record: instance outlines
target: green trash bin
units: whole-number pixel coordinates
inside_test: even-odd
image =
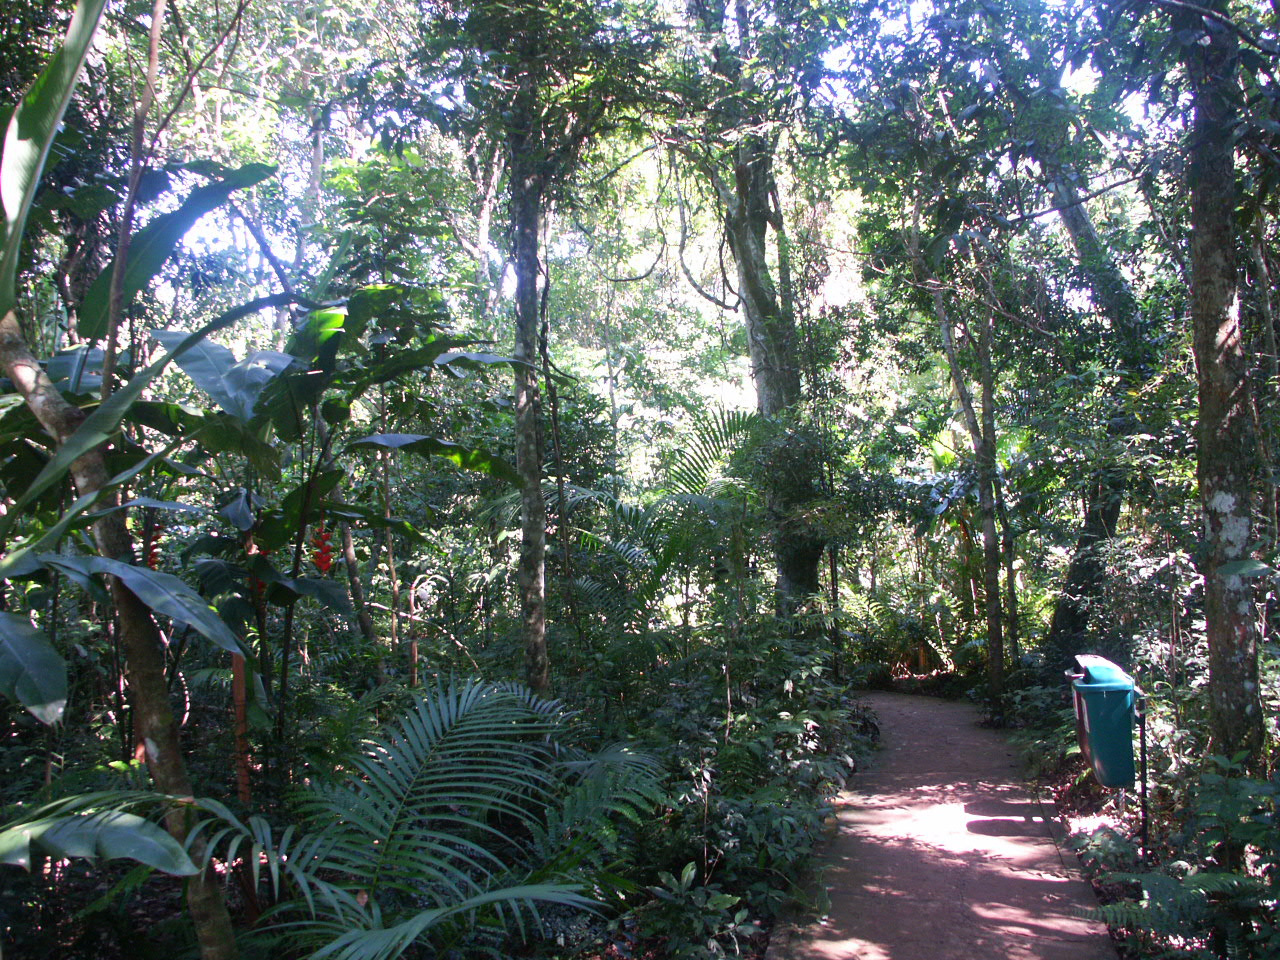
[[[1100,656],[1084,654],[1074,657],[1078,669],[1067,673],[1072,685],[1078,738],[1081,749],[1101,785],[1111,787],[1131,787],[1135,780],[1133,740],[1133,719],[1135,711],[1135,681],[1114,663]]]

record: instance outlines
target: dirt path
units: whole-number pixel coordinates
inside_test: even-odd
[[[826,852],[830,912],[822,922],[786,933],[770,945],[769,960],[1117,960],[1104,926],[1077,918],[1079,910],[1097,905],[1091,890],[1079,876],[1071,853],[1061,856],[1050,834],[1047,814],[1019,778],[1012,751],[1000,733],[976,726],[978,711],[970,705],[888,693],[869,693],[866,698],[879,715],[884,748],[838,799],[839,830]]]

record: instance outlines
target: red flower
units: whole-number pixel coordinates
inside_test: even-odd
[[[321,574],[328,573],[333,563],[332,557],[331,534],[321,526],[311,540],[314,549],[311,559]]]

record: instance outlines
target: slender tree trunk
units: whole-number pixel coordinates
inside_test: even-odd
[[[376,634],[372,618],[367,605],[351,530],[349,523],[344,520],[339,523],[344,566],[347,574],[348,591],[362,637],[369,646],[378,650],[375,668],[378,682],[385,683],[387,679],[383,651]]]
[[[522,133],[512,133],[510,146],[511,166],[511,210],[514,239],[514,266],[516,279],[515,394],[516,461],[521,483],[521,544],[517,576],[521,597],[526,682],[535,692],[546,693],[550,687],[550,669],[546,638],[545,584],[546,506],[542,488],[542,422],[538,372],[540,240],[544,212],[545,174]]]
[[[251,803],[251,777],[247,714],[247,688],[246,663],[243,655],[232,653],[232,679],[236,777],[237,787],[237,798],[242,806],[247,809]]]
[[[998,702],[1004,691],[1004,620],[1001,599],[1001,549],[997,528],[996,488],[999,481],[997,473],[997,449],[994,416],[994,370],[992,358],[993,318],[988,316],[981,319],[977,341],[981,399],[981,429],[979,435],[981,446],[977,452],[980,502],[982,514],[983,548],[983,572],[989,660],[989,680],[992,698]]]
[[[579,614],[572,559],[572,548],[569,529],[569,511],[566,476],[560,430],[559,407],[557,389],[552,375],[548,341],[549,329],[545,314],[547,299],[545,295],[541,298],[543,310],[540,341],[541,360],[550,416],[553,456],[556,474],[557,502],[557,531],[561,548],[561,577],[569,617],[580,645],[585,642],[584,630]]]
[[[830,585],[831,618],[830,639],[833,663],[833,678],[838,682],[841,678],[841,658],[843,646],[840,627],[839,555],[839,547],[833,542],[828,545],[828,572]]]
[[[395,536],[389,524],[384,531],[385,545],[389,587],[390,613],[388,625],[391,648],[398,659],[400,648],[399,613],[401,601],[401,590],[395,552]],[[391,496],[390,467],[393,451],[381,451],[383,511],[385,519],[390,520],[392,515]],[[417,672],[416,647],[415,645],[411,673],[416,683]]]
[[[302,571],[307,532],[313,522],[312,511],[315,500],[315,484],[316,476],[327,459],[330,434],[314,406],[311,412],[316,427],[313,436],[313,448],[308,459],[308,472],[304,484],[299,516],[299,523],[294,540],[290,573],[290,578],[298,578]],[[279,678],[275,735],[277,743],[283,746],[288,726],[287,716],[289,703],[291,659],[294,642],[293,631],[297,602],[296,596],[286,607],[282,625]]]
[[[1100,602],[1106,582],[1106,570],[1102,549],[1114,535],[1123,504],[1124,484],[1117,479],[1108,480],[1099,475],[1094,478],[1086,497],[1084,519],[1061,591],[1055,604],[1045,645],[1052,660],[1065,661],[1088,646],[1088,636],[1093,607]]]
[[[264,692],[269,699],[272,694],[274,680],[273,673],[273,663],[268,632],[268,608],[266,596],[266,583],[250,574],[249,585],[257,635],[257,659],[258,673],[262,680]]]
[[[1140,328],[1138,304],[1130,286],[1102,241],[1074,182],[1073,171],[1064,165],[1042,156],[1040,163],[1060,218],[1076,252],[1077,262],[1088,283],[1099,310],[1112,323],[1126,370],[1145,378],[1143,370],[1152,360],[1152,349]]]
[[[991,358],[992,322],[990,317],[982,318],[976,339],[981,395],[981,421],[960,364],[951,321],[941,291],[935,286],[933,293],[935,309],[952,378],[953,387],[974,448],[981,520],[983,589],[988,651],[988,684],[991,697],[998,703],[1004,692],[1004,646],[1000,592],[1001,554],[996,518],[996,451],[994,417],[994,371]]]
[[[356,612],[358,625],[362,636],[367,642],[372,643],[376,641],[374,625],[365,600],[364,591],[353,541],[350,524],[344,520],[339,523],[344,564],[348,579],[348,590],[353,608]]]
[[[1277,342],[1275,313],[1272,300],[1271,277],[1264,240],[1264,227],[1261,222],[1255,224],[1256,235],[1251,246],[1251,257],[1254,267],[1264,363],[1259,380],[1259,391],[1254,397],[1256,409],[1256,430],[1259,446],[1259,456],[1263,471],[1262,496],[1262,512],[1265,519],[1268,548],[1273,552],[1280,543],[1280,479],[1276,471],[1275,451],[1272,440],[1275,422],[1276,391],[1280,388],[1280,347]],[[1263,214],[1259,211],[1255,219],[1262,222]]]
[[[777,189],[773,166],[778,135],[759,132],[769,124],[752,104],[759,96],[745,64],[757,55],[753,13],[747,0],[734,0],[731,11],[725,0],[692,4],[689,11],[713,46],[714,69],[738,94],[722,98],[710,108],[709,122],[733,131],[738,140],[732,154],[732,167],[725,178],[714,159],[705,159],[702,165],[725,210],[725,236],[735,263],[742,314],[745,323],[759,412],[770,419],[795,407],[802,399],[787,247],[780,210],[775,208]],[[781,438],[765,496],[773,532],[776,574],[776,605],[779,615],[790,616],[801,597],[821,592],[820,569],[826,543],[799,518],[800,509],[819,495],[821,459],[807,448],[802,433],[786,427],[788,433]],[[778,237],[779,272],[783,289],[780,297],[769,267],[767,240],[771,225]]]
[[[502,171],[502,166],[496,146],[486,150],[483,163],[477,171],[481,185],[477,198],[477,232],[476,283],[482,297],[482,316],[487,320],[494,315],[501,284],[495,281],[492,272],[490,237],[492,222],[497,200]]]
[[[1005,579],[1005,620],[1006,642],[1010,659],[1016,667],[1021,655],[1020,646],[1020,628],[1016,573],[1015,569],[1016,553],[1016,538],[1009,515],[1003,489],[1003,483],[997,478],[995,490],[997,514],[1000,523],[1001,541],[1001,553]]]
[[[1187,65],[1195,97],[1188,175],[1191,195],[1191,315],[1198,380],[1199,406],[1197,475],[1204,525],[1204,550],[1199,564],[1205,581],[1205,611],[1210,667],[1210,720],[1214,750],[1227,756],[1245,751],[1257,766],[1264,735],[1258,676],[1258,638],[1252,578],[1243,575],[1237,565],[1250,559],[1257,446],[1249,402],[1248,365],[1238,315],[1238,272],[1234,213],[1237,200],[1234,142],[1241,96],[1236,33],[1224,29],[1204,33],[1205,43],[1190,46]],[[1218,0],[1208,6],[1225,15],[1226,4]]]
[[[1045,646],[1054,660],[1063,661],[1088,646],[1088,632],[1093,608],[1100,602],[1106,584],[1105,567],[1099,551],[1115,534],[1128,484],[1128,469],[1112,464],[1097,470],[1091,478],[1083,523],[1054,610]],[[1154,350],[1141,328],[1137,303],[1126,280],[1100,239],[1067,167],[1041,158],[1041,163],[1053,198],[1098,307],[1114,328],[1124,370],[1138,383],[1149,377]],[[1113,416],[1106,427],[1109,438],[1118,439],[1134,430],[1132,416]]]
[[[169,703],[163,642],[149,609],[119,580],[111,577],[111,593],[119,620],[119,637],[127,668],[136,726],[146,746],[146,762],[159,792],[178,797],[190,797],[194,792],[181,750],[178,726]],[[84,414],[61,396],[28,348],[15,313],[10,310],[0,321],[0,369],[15,385],[34,416],[59,444],[65,443],[84,420]],[[230,960],[238,956],[233,930],[218,879],[210,869],[186,880],[187,899],[204,960]],[[116,511],[99,518],[92,529],[100,555],[128,563],[134,560],[134,549],[123,511]],[[72,477],[80,496],[98,491],[110,480],[101,448],[82,455],[72,466]],[[189,830],[188,811],[177,807],[166,816],[166,827],[178,842],[185,842]],[[197,861],[204,853],[203,842],[195,843],[192,852]]]

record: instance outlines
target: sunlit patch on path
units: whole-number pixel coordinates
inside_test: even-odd
[[[1079,918],[1080,911],[1097,905],[1089,886],[1079,877],[1070,854],[1061,855],[1050,834],[1051,809],[1041,805],[1019,778],[1011,749],[1000,733],[977,726],[978,712],[971,705],[874,692],[866,697],[879,715],[885,748],[838,799],[839,831],[826,852],[830,911],[819,923],[786,932],[771,945],[770,960],[1116,960],[1104,926]]]

